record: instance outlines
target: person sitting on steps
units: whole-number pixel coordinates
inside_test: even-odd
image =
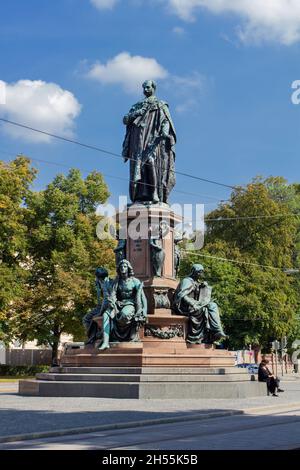
[[[284,392],[284,390],[280,389],[279,386],[280,381],[278,378],[274,376],[267,366],[269,364],[269,360],[263,359],[260,364],[259,366],[258,373],[258,381],[261,382],[266,382],[267,386],[268,396],[271,392],[272,396],[278,397],[277,393],[276,395],[276,390],[279,392]]]

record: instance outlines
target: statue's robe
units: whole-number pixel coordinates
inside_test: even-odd
[[[175,154],[176,132],[170,114],[168,104],[159,100],[155,97],[150,97],[134,105],[130,110],[127,116],[128,122],[126,134],[123,146],[123,156],[125,160],[130,160],[130,180],[129,191],[132,202],[141,201],[152,201],[155,189],[160,202],[167,203],[169,195],[175,184]],[[150,168],[149,157],[152,157],[155,175],[155,183],[153,186],[152,168]]]
[[[104,310],[108,308],[107,298],[110,288],[112,280],[108,278],[101,281],[96,281],[96,288],[97,292],[98,302],[97,306],[83,317],[82,322],[86,330],[87,335],[88,339],[86,344],[94,344],[97,339],[101,338],[101,331],[99,328],[97,321],[93,321],[97,317],[102,316]]]
[[[195,344],[202,343],[212,343],[222,337],[226,337],[221,324],[218,306],[211,298],[212,289],[206,282],[201,284],[189,277],[182,280],[175,291],[173,301],[173,308],[176,313],[180,315],[184,315],[189,317],[189,327],[187,341],[189,343]]]
[[[143,283],[134,277],[131,276],[129,285],[122,284],[121,279],[117,276],[112,285],[112,289],[108,298],[108,302],[110,306],[106,311],[111,320],[111,326],[110,341],[114,342],[115,341],[139,341],[139,328],[147,321],[147,300],[143,288]]]

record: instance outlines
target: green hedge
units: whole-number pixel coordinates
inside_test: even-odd
[[[49,371],[49,366],[45,365],[27,366],[18,366],[4,365],[0,365],[0,377],[7,376],[7,377],[11,376],[18,377],[30,376],[34,376],[38,373],[47,372]]]

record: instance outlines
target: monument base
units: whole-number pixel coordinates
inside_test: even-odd
[[[219,369],[209,370],[202,370],[190,368],[183,370],[169,368],[163,371],[159,368],[127,368],[106,368],[60,368],[56,370],[52,369],[50,374],[38,374],[37,380],[20,380],[19,393],[28,396],[61,397],[89,397],[131,399],[202,399],[207,398],[222,399],[245,398],[266,395],[266,387],[264,383],[250,381],[248,373],[243,376],[233,370]]]
[[[68,347],[63,356],[60,368],[52,368],[49,373],[38,374],[36,380],[20,380],[19,385],[19,393],[23,395],[37,396],[76,397],[92,397],[138,399],[161,399],[242,398],[266,395],[266,384],[255,381],[251,381],[251,377],[246,370],[234,367],[234,354],[226,350],[216,349],[211,345],[187,345],[183,342],[175,340],[160,341],[160,346],[158,351],[156,340],[143,343],[129,343],[111,344],[111,348],[101,352],[97,349],[81,346]]]

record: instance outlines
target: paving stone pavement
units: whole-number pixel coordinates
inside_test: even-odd
[[[157,451],[176,450],[281,450],[300,448],[300,409],[288,412],[256,413],[190,422],[185,422],[152,426],[147,427],[118,430],[111,430],[79,435],[39,439],[28,441],[0,444],[0,450],[27,450],[111,450],[153,450]]]
[[[0,393],[4,393],[7,391],[13,392],[17,392],[18,390],[18,382],[0,382]]]
[[[300,380],[295,379],[282,382],[282,386],[286,391],[277,398],[268,396],[256,398],[231,400],[225,399],[214,399],[184,400],[138,400],[95,398],[79,398],[75,397],[61,398],[51,397],[47,398],[41,397],[23,397],[14,393],[0,392],[0,438],[6,436],[51,431],[81,427],[96,426],[139,421],[162,418],[171,418],[184,416],[188,419],[196,413],[204,413],[228,410],[246,410],[251,408],[275,406],[283,405],[287,407],[293,404],[300,404]]]

